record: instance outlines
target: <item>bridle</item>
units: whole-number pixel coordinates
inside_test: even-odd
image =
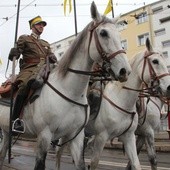
[[[89,29],[90,34],[88,46],[88,52],[89,56],[90,56],[89,52],[92,39],[93,35],[94,37],[96,48],[103,61],[102,70],[100,71],[101,75],[100,73],[101,77],[103,75],[102,72],[112,73],[113,76],[114,74],[111,68],[111,62],[109,62],[119,54],[122,53],[126,54],[125,50],[121,49],[111,54],[106,53],[103,49],[99,40],[96,30],[96,28],[100,25],[104,23],[103,19],[101,22],[95,24],[93,23]],[[70,68],[67,70],[78,74],[88,75],[92,75],[94,76],[96,75],[96,71],[87,72],[85,71],[70,69]],[[97,76],[99,76],[98,74]]]
[[[143,65],[141,78],[144,86],[145,87],[141,89],[143,90],[133,89],[125,86],[122,88],[129,90],[131,90],[141,92],[140,95],[144,97],[149,95],[150,96],[155,96],[157,95],[157,91],[156,89],[159,83],[159,81],[162,77],[169,76],[170,76],[170,74],[169,73],[165,73],[160,75],[157,75],[151,63],[150,64],[149,56],[153,55],[154,54],[159,54],[156,52],[150,52],[146,51],[144,55],[144,60]],[[146,67],[146,65],[148,65],[151,82],[151,85],[149,86],[144,79],[144,75]],[[156,81],[157,83],[157,85],[153,85],[155,84]]]
[[[157,97],[158,97],[162,100],[164,99],[159,95],[157,90],[156,88],[158,87],[159,83],[159,79],[161,79],[161,78],[166,76],[170,76],[170,74],[169,73],[165,73],[158,76],[155,71],[151,64],[149,58],[148,60],[149,56],[150,56],[154,54],[159,54],[155,52],[150,52],[146,51],[144,57],[143,67],[142,70],[142,74],[141,78],[143,83],[143,87],[142,90],[133,89],[128,87],[123,87],[124,89],[136,91],[140,92],[139,95],[139,97],[140,101],[141,101],[143,97],[147,97],[147,101],[144,115],[141,117],[138,118],[141,119],[143,118],[143,122],[140,125],[140,126],[143,125],[146,119],[147,109],[147,105],[150,100],[159,108],[151,99],[150,97],[152,96]],[[145,69],[147,64],[148,64],[150,77],[151,81],[151,85],[149,86],[144,79],[144,75]],[[156,83],[154,82],[158,82],[156,84],[158,85],[153,85]],[[144,106],[144,105],[145,104],[141,105]],[[144,110],[144,108],[141,109]]]
[[[155,87],[154,85],[156,81],[157,81],[159,85],[159,79],[161,79],[163,77],[168,76],[170,75],[169,73],[165,73],[158,76],[155,71],[151,64],[149,59],[147,58],[150,56],[154,54],[159,54],[155,52],[145,52],[144,59],[143,67],[142,72],[142,80],[147,88],[151,91],[149,92],[151,95],[155,93],[155,89],[156,85]],[[151,87],[148,87],[148,85],[145,81],[144,79],[144,75],[146,64],[146,63],[148,64],[150,76],[151,78]]]

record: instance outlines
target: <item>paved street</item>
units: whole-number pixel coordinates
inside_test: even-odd
[[[17,142],[13,148],[12,151],[13,155],[13,159],[11,160],[11,164],[8,164],[8,161],[6,157],[5,164],[3,170],[29,170],[34,169],[35,161],[35,155],[33,149],[35,147],[35,143],[31,142]],[[123,154],[122,150],[109,149],[105,149],[102,154],[100,161],[100,163],[97,169],[98,170],[124,170],[126,166],[127,162],[127,158]],[[158,170],[170,170],[170,161],[169,163],[170,157],[170,153],[168,152],[159,152],[158,154],[157,152],[158,164]],[[75,169],[70,155],[66,148],[62,157],[61,170],[73,170]],[[55,168],[55,156],[53,151],[50,151],[47,158],[46,165],[46,169],[49,170],[54,170]],[[139,157],[142,167],[143,170],[150,170],[149,164],[147,158],[146,152],[142,152]],[[90,151],[86,152],[85,157],[86,165],[88,165],[90,161],[90,157],[91,153]]]

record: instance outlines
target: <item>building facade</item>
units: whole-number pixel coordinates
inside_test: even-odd
[[[117,25],[121,35],[122,43],[122,47],[126,50],[128,58],[132,58],[135,54],[145,49],[145,42],[147,37],[149,37],[151,42],[155,48],[159,49],[164,55],[167,59],[167,61],[170,66],[170,31],[167,30],[170,26],[170,0],[162,0],[142,7],[124,14],[121,16],[119,21]],[[52,43],[51,46],[58,59],[59,60],[60,60],[65,51],[66,51],[75,37],[75,35],[71,36],[56,42]]]
[[[154,47],[160,50],[164,55],[167,59],[168,64],[170,68],[170,33],[169,29],[170,25],[170,0],[162,0],[164,1],[159,1],[152,4],[151,3],[150,9],[151,7],[152,21],[152,34],[154,43]]]

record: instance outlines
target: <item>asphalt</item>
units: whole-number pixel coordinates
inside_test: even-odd
[[[170,137],[168,132],[166,131],[162,132],[160,132],[155,134],[155,148],[157,152],[170,152]],[[118,139],[119,138],[115,138],[112,142],[111,144],[109,140],[105,145],[105,148],[112,149],[123,149],[122,141],[121,143]],[[21,138],[20,136],[20,140],[16,142],[23,141],[21,140],[26,141],[30,141],[35,142],[35,139],[29,139]],[[142,149],[142,150],[146,150],[145,145]]]
[[[170,152],[170,137],[168,132],[166,131],[162,132],[160,132],[155,134],[155,148],[157,152]],[[123,147],[122,142],[118,141],[118,139],[116,138],[111,142],[113,143],[108,142],[106,143],[105,148],[116,149],[122,149]],[[145,145],[142,150],[146,150],[146,149]]]

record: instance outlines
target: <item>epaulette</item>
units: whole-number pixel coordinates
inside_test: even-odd
[[[39,39],[42,41],[49,44],[48,42],[42,39]]]

